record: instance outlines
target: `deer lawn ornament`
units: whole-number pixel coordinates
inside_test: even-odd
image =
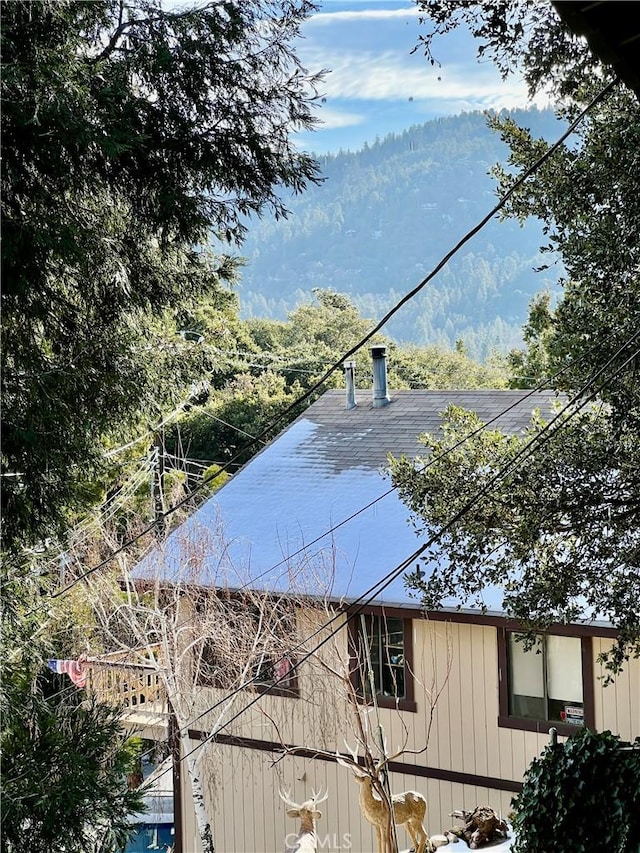
[[[301,804],[297,804],[291,800],[289,796],[279,789],[279,795],[287,807],[287,815],[292,818],[300,818],[300,830],[291,843],[289,835],[285,844],[285,853],[310,853],[317,850],[317,838],[315,828],[315,821],[321,817],[322,813],[317,809],[317,805],[327,799],[328,791],[321,797],[313,791],[311,798]]]
[[[347,759],[337,752],[336,757],[337,763],[349,769],[360,784],[360,794],[359,799],[361,811],[364,818],[375,827],[377,839],[378,853],[390,853],[388,809],[386,802],[375,789],[381,785],[380,772],[389,759],[373,765],[368,771],[358,763],[355,751],[349,750],[353,758]],[[390,796],[393,812],[393,822],[397,825],[403,825],[410,836],[415,853],[422,853],[432,850],[424,824],[427,802],[423,795],[413,790]]]

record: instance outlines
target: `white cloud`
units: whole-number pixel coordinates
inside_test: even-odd
[[[426,99],[448,100],[452,99],[481,100],[492,97],[503,104],[526,103],[526,87],[516,80],[496,86],[496,70],[490,65],[478,65],[473,74],[469,74],[469,67],[458,64],[448,64],[445,69],[434,69],[417,55],[405,57],[391,50],[383,53],[337,51],[330,53],[325,49],[303,49],[305,63],[311,67],[318,67],[321,63],[330,70],[322,85],[323,94],[328,98],[368,100],[402,100],[411,98],[415,101]]]
[[[531,103],[525,84],[515,75],[504,82],[492,62],[476,60],[477,45],[471,34],[462,27],[443,37],[438,43],[439,66],[430,65],[421,50],[415,50],[421,30],[418,20],[420,13],[415,5],[396,4],[391,8],[376,8],[377,0],[363,0],[361,9],[331,11],[331,0],[324,0],[322,10],[306,21],[296,51],[303,64],[311,70],[328,69],[319,91],[327,99],[317,114],[321,122],[309,145],[322,146],[323,131],[335,131],[327,135],[327,144],[335,148],[344,139],[353,146],[360,137],[370,139],[437,116],[454,115],[475,110],[524,108],[531,105],[548,106],[548,99],[542,96]],[[394,0],[379,0],[389,6]]]
[[[319,12],[312,15],[305,24],[305,29],[312,25],[321,26],[325,26],[350,22],[362,22],[366,20],[378,20],[401,19],[411,17],[416,17],[422,14],[417,7],[413,6],[409,8],[395,9],[378,9],[368,8],[360,10],[348,10],[329,12]]]
[[[366,119],[362,113],[344,111],[332,108],[322,105],[318,111],[317,116],[323,123],[319,126],[323,129],[335,129],[343,127],[349,127],[362,124]]]

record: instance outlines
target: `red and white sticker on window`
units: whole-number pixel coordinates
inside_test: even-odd
[[[565,710],[561,712],[561,719],[568,724],[579,725],[584,725],[584,712],[583,708],[574,706],[565,706]]]

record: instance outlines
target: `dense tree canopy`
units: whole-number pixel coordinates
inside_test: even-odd
[[[506,162],[508,147],[488,126],[481,110],[415,124],[400,134],[391,133],[360,149],[318,157],[325,180],[288,201],[292,216],[279,221],[268,215],[252,222],[243,250],[248,259],[242,276],[242,310],[244,315],[283,319],[317,287],[348,293],[364,317],[382,317],[437,264],[447,250],[482,219],[491,205],[493,182],[488,170],[494,162]],[[521,343],[528,302],[542,285],[553,287],[560,271],[557,264],[532,275],[532,268],[541,267],[542,223],[533,217],[526,223],[492,220],[452,258],[438,276],[387,322],[385,332],[397,341],[452,347],[462,337],[472,358],[483,361],[494,351],[504,352]],[[564,127],[551,108],[508,111],[517,122],[547,139],[554,140]]]
[[[152,429],[170,408],[185,401],[203,373],[219,381],[219,368],[187,333],[193,321],[203,320],[227,347],[242,340],[233,291],[236,261],[209,251],[213,235],[240,244],[246,215],[270,210],[282,217],[281,187],[297,191],[319,178],[316,163],[290,143],[290,131],[312,127],[316,77],[300,66],[292,47],[300,24],[313,7],[305,0],[253,0],[249,3],[213,2],[175,10],[161,0],[14,0],[2,3],[2,542],[3,562],[2,663],[2,845],[13,851],[87,850],[120,848],[130,812],[139,808],[140,796],[127,790],[124,772],[129,758],[119,713],[53,677],[45,663],[80,632],[57,634],[41,599],[60,578],[58,560],[34,568],[34,557],[97,497],[106,449]]]
[[[570,849],[576,853],[592,853],[594,846],[620,852],[640,849],[640,740],[633,749],[609,731],[597,733],[585,728],[575,734],[564,743],[550,743],[530,765],[525,775],[523,790],[515,797],[513,826],[517,836],[512,847],[514,853],[564,853],[570,838]]]
[[[54,674],[47,666],[47,658],[63,657],[57,632],[43,629],[42,616],[33,606],[38,594],[38,584],[27,579],[3,589],[2,630],[0,634],[0,669],[2,688],[0,699],[2,726],[0,731],[2,808],[0,818],[2,849],[14,853],[51,853],[54,849],[77,853],[96,850],[112,853],[121,850],[130,832],[129,814],[142,810],[142,790],[128,790],[126,776],[134,767],[137,748],[123,727],[122,710],[94,699],[84,688],[76,687],[66,674]]]
[[[27,1],[2,2],[2,293],[3,513],[3,547],[9,551],[53,535],[68,519],[67,510],[83,503],[81,483],[96,472],[102,457],[102,440],[143,415],[151,420],[197,376],[198,362],[173,349],[164,350],[152,318],[208,294],[223,314],[235,309],[223,285],[233,278],[233,264],[226,257],[212,257],[207,248],[211,233],[238,241],[243,235],[242,217],[268,209],[285,214],[277,190],[282,185],[297,191],[318,178],[316,163],[289,142],[290,130],[312,127],[316,77],[301,67],[291,47],[300,23],[313,7],[305,0],[256,0],[250,3],[211,3],[173,12],[156,0]]]
[[[27,684],[13,672],[11,677],[9,703],[5,708],[2,736],[2,827],[3,848],[11,853],[50,853],[53,849],[81,853],[94,849],[114,853],[122,849],[131,831],[126,815],[143,810],[141,791],[127,789],[126,776],[135,767],[135,751],[132,744],[127,744],[122,728],[122,715],[119,709],[86,697],[65,678],[44,673],[34,682]]]
[[[213,393],[203,405],[191,407],[166,433],[166,444],[174,455],[192,457],[202,462],[225,463],[232,459],[234,466],[246,462],[261,447],[263,442],[279,433],[303,409],[293,406],[296,400],[314,386],[339,356],[356,346],[367,334],[373,322],[362,317],[348,296],[329,290],[315,289],[313,302],[306,302],[290,313],[287,321],[252,319],[243,324],[244,349],[220,350],[213,340],[209,358],[217,357],[222,375],[235,368],[236,376]],[[506,385],[506,368],[500,363],[481,365],[466,356],[462,343],[456,351],[434,346],[424,347],[399,345],[379,333],[354,355],[356,386],[367,389],[372,383],[370,343],[385,343],[388,348],[388,382],[391,389],[424,388],[438,389],[457,388],[502,387]],[[322,387],[312,393],[313,400],[328,387],[344,387],[344,376],[337,370]],[[272,422],[276,422],[274,428],[263,435],[263,429]],[[205,348],[210,337],[204,325]],[[251,441],[257,435],[262,436],[262,442]]]
[[[640,182],[640,110],[635,97],[620,84],[589,110],[575,133],[511,199],[504,215],[522,218],[534,214],[545,220],[549,245],[559,252],[566,267],[562,295],[555,306],[543,295],[534,302],[526,334],[528,351],[513,354],[514,384],[548,384],[576,401],[550,429],[536,421],[529,436],[511,439],[492,432],[476,437],[419,474],[407,459],[394,465],[394,478],[419,524],[437,528],[448,524],[455,511],[470,505],[457,523],[449,526],[436,548],[450,556],[449,568],[429,579],[412,578],[431,606],[448,594],[476,595],[487,584],[506,584],[505,607],[531,627],[595,616],[607,618],[620,630],[619,642],[606,662],[615,671],[629,654],[640,654],[640,475],[640,385],[637,374],[640,354]],[[426,2],[419,5],[446,29],[456,20],[470,22],[489,54],[497,52],[503,70],[519,62],[533,91],[548,82],[563,96],[562,113],[573,119],[613,77],[559,21],[550,5],[525,3],[473,4]],[[493,118],[492,123],[511,147],[511,165],[520,168],[531,165],[549,146],[504,118]],[[472,416],[452,410],[443,437],[427,437],[429,450],[445,450],[477,424]],[[496,170],[501,191],[511,182],[508,173]],[[533,27],[523,27],[525,13],[534,15]],[[533,439],[532,452],[524,448]]]

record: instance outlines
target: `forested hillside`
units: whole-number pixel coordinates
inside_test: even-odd
[[[319,286],[348,294],[363,316],[377,321],[408,291],[415,287],[453,246],[496,204],[495,183],[488,171],[496,162],[506,163],[508,148],[490,128],[481,112],[430,121],[398,135],[390,135],[357,152],[319,157],[324,183],[286,201],[291,214],[285,221],[268,217],[252,222],[243,251],[247,258],[240,293],[243,316],[282,318]],[[544,264],[538,249],[544,242],[541,225],[531,220],[522,228],[514,221],[493,220],[474,237],[424,290],[393,318],[384,331],[397,341],[450,346],[462,338],[471,357],[484,359],[493,349],[504,352],[521,343],[521,329],[531,297],[540,290],[553,289],[559,273],[557,266],[538,274],[533,271]],[[554,140],[562,129],[551,110],[514,111],[515,119],[538,136]]]

